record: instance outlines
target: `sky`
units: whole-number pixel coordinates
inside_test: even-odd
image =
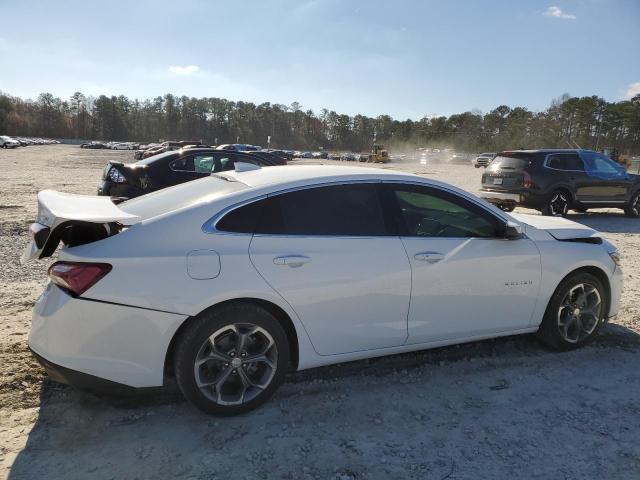
[[[386,114],[400,120],[452,114],[476,109],[485,112],[503,104],[539,111],[548,107],[551,100],[567,92],[574,96],[597,95],[614,102],[640,93],[640,0],[270,0],[153,0],[66,1],[0,0],[0,91],[25,98],[36,98],[42,91],[66,98],[78,90],[87,95],[123,95],[144,100],[168,93],[198,97],[220,97],[235,101],[268,102],[289,105],[295,101],[317,113],[323,108],[352,115],[359,113],[371,116]]]

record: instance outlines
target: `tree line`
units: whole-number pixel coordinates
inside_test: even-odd
[[[198,98],[168,94],[147,100],[130,99],[123,95],[91,97],[77,92],[66,100],[47,93],[41,93],[35,101],[0,93],[0,134],[54,138],[154,142],[163,139],[200,140],[208,144],[245,143],[266,146],[269,135],[272,147],[316,150],[320,148],[359,151],[369,150],[374,142],[384,144],[393,150],[408,150],[418,147],[451,147],[467,152],[490,151],[519,148],[545,148],[576,147],[597,149],[608,147],[630,154],[640,153],[640,94],[627,101],[609,102],[596,96],[572,97],[566,94],[554,100],[546,111],[534,112],[522,107],[499,106],[487,113],[472,111],[446,116],[425,117],[419,120],[396,120],[385,114],[374,118],[362,115],[351,116],[324,109],[317,113],[303,109],[296,101],[289,106],[267,103],[258,104],[212,97]]]

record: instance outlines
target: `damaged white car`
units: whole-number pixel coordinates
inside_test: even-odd
[[[38,196],[39,213],[23,260],[48,257],[63,243],[58,259],[49,269],[50,282],[36,303],[28,345],[53,378],[85,388],[110,390],[162,386],[167,375],[174,375],[185,397],[207,413],[233,414],[253,409],[272,395],[287,371],[509,335],[533,333],[554,349],[572,349],[593,340],[600,326],[618,311],[622,280],[617,249],[591,228],[560,218],[508,214],[464,191],[430,179],[378,169],[320,166],[258,167],[237,162],[235,170],[162,190],[116,205],[106,197],[78,196],[43,190]]]

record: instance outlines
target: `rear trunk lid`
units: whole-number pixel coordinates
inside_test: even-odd
[[[141,222],[140,217],[124,211],[115,205],[108,197],[67,194],[51,190],[45,190],[38,193],[38,214],[36,222],[31,225],[30,232],[32,237],[21,258],[21,262],[25,263],[33,259],[51,256],[61,241],[69,246],[73,246],[100,240],[119,232],[122,226],[128,226]]]

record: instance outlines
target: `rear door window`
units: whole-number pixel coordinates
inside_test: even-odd
[[[353,236],[386,236],[387,232],[376,184],[348,184],[310,188],[277,195],[266,201],[256,233],[286,235]]]
[[[547,167],[557,170],[568,171],[584,171],[585,169],[582,159],[575,153],[559,153],[557,154],[553,154],[547,155],[546,162]]]

